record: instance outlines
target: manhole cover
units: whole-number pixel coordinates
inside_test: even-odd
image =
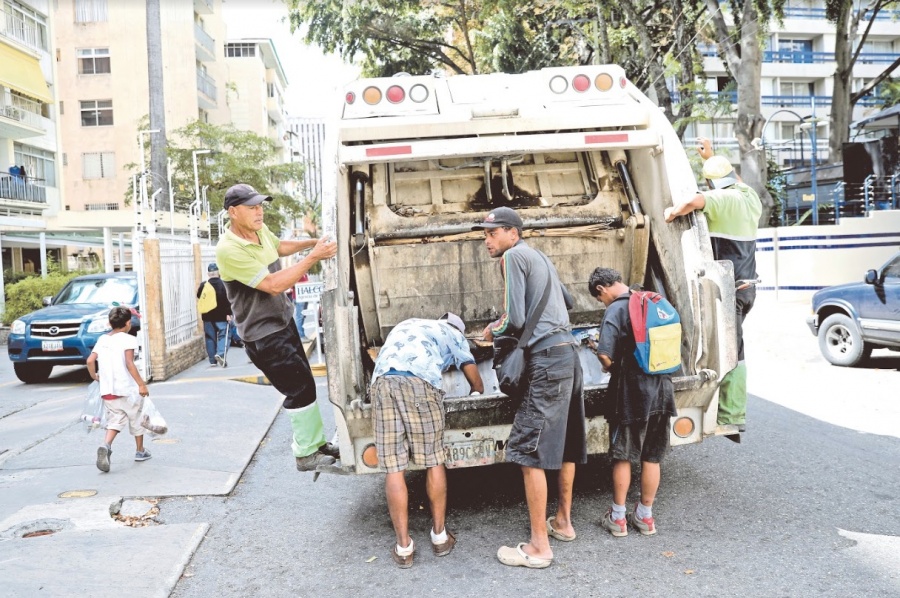
[[[153,441],[154,443],[163,444],[174,444],[180,442],[178,439],[170,438],[154,438]]]
[[[74,490],[64,492],[58,495],[59,498],[85,498],[95,496],[98,492],[95,490]]]
[[[27,533],[22,536],[22,538],[30,538],[51,535],[57,530],[44,529],[46,530],[40,530]]]

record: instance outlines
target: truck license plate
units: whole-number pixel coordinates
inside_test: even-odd
[[[47,352],[63,351],[63,342],[60,340],[56,341],[42,341],[42,351]]]
[[[495,461],[495,444],[493,439],[482,439],[471,441],[449,443],[445,446],[446,456],[445,466],[448,468],[455,468],[493,464]]]

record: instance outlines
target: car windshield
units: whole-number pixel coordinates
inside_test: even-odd
[[[125,278],[105,278],[98,279],[73,280],[61,292],[54,304],[101,304],[108,305],[114,302],[132,305],[137,304],[137,279]]]

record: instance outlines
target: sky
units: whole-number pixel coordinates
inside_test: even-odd
[[[327,117],[343,104],[342,87],[358,77],[358,69],[344,63],[339,57],[332,55],[326,56],[318,47],[305,45],[299,33],[292,35],[286,20],[287,9],[282,0],[223,0],[223,14],[229,40],[240,38],[270,38],[274,44],[288,81],[288,86],[285,96],[286,112],[293,117]]]

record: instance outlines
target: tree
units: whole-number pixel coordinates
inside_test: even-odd
[[[832,123],[829,140],[829,155],[832,162],[841,162],[843,144],[849,140],[850,126],[853,110],[857,102],[888,77],[900,64],[900,56],[877,76],[855,93],[851,93],[851,78],[853,70],[878,14],[883,8],[900,3],[890,0],[871,0],[864,6],[852,0],[826,0],[826,18],[835,25],[835,67],[831,116]],[[861,34],[857,33],[862,22],[866,22],[865,30]]]
[[[763,207],[760,223],[765,226],[775,205],[766,187],[766,166],[764,156],[751,144],[754,138],[761,137],[764,120],[761,113],[761,81],[762,49],[761,38],[765,26],[771,18],[783,19],[784,0],[731,0],[729,6],[734,27],[727,25],[719,0],[705,0],[714,28],[718,48],[728,70],[737,84],[737,113],[735,132],[739,147],[742,179],[759,194]]]
[[[305,169],[304,163],[283,163],[279,161],[279,152],[272,141],[249,131],[238,130],[231,125],[217,126],[197,120],[173,132],[167,148],[168,157],[172,163],[172,178],[175,210],[179,212],[187,212],[191,203],[195,200],[193,152],[198,149],[211,149],[212,153],[197,155],[197,170],[200,189],[208,185],[207,194],[212,217],[222,210],[225,191],[236,183],[248,183],[260,192],[273,197],[272,208],[264,211],[265,222],[275,234],[280,234],[287,220],[302,216],[309,207],[301,204],[301,198],[292,197],[279,191],[284,183],[301,180]],[[136,170],[139,166],[130,164],[125,167]],[[130,200],[131,187],[127,194]],[[156,185],[162,182],[153,180]]]

